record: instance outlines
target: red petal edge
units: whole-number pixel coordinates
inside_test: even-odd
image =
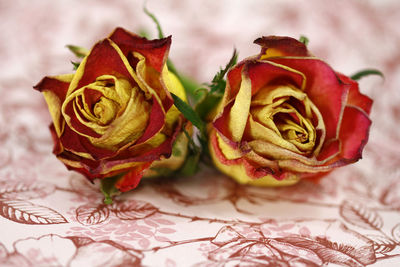
[[[117,44],[121,49],[125,56],[133,52],[138,52],[144,56],[149,63],[149,65],[155,69],[160,73],[167,59],[171,43],[171,36],[162,39],[148,40],[145,38],[140,37],[135,34],[131,33],[120,27],[117,27],[114,31],[109,38]]]
[[[264,36],[257,39],[253,43],[260,45],[262,48],[261,55],[265,54],[266,50],[270,48],[277,50],[284,56],[300,56],[302,57],[310,55],[305,45],[299,41],[295,39],[290,37],[272,36]]]

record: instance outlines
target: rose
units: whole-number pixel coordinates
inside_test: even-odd
[[[216,111],[217,115],[209,128],[209,148],[211,156],[218,169],[242,183],[270,186],[293,184],[303,178],[320,177],[335,168],[355,162],[360,159],[363,148],[367,141],[371,122],[368,116],[373,101],[359,92],[358,84],[348,77],[335,71],[326,63],[310,54],[304,44],[292,38],[271,36],[258,39],[254,42],[262,47],[260,54],[239,63],[227,73],[227,85],[223,98]]]
[[[116,187],[121,191],[126,191],[136,187],[141,178],[158,160],[171,157],[173,143],[176,142],[181,156],[168,159],[168,168],[175,169],[182,164],[185,156],[187,139],[182,133],[183,118],[174,105],[170,92],[186,100],[185,91],[176,76],[169,72],[166,63],[171,41],[171,37],[150,41],[118,27],[109,37],[98,42],[80,64],[75,73],[71,74],[43,78],[34,88],[43,93],[49,109],[53,122],[50,128],[55,144],[53,153],[69,168],[83,174],[89,179],[104,178],[127,173],[117,182]]]

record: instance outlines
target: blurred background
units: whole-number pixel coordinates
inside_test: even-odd
[[[362,92],[372,97],[375,101],[371,117],[374,123],[367,152],[377,149],[380,154],[400,161],[396,148],[400,142],[400,128],[396,125],[400,120],[400,91],[398,87],[400,83],[400,2],[396,0],[340,0],[332,1],[310,0],[246,0],[159,1],[147,0],[146,7],[157,16],[166,35],[173,35],[170,56],[179,71],[194,78],[200,83],[209,82],[220,67],[227,63],[235,46],[239,50],[239,60],[255,54],[260,50],[252,41],[263,35],[287,35],[297,38],[303,35],[309,38],[309,48],[313,54],[327,61],[334,69],[348,75],[365,68],[379,69],[386,75],[384,80],[377,76],[361,79]],[[145,1],[131,0],[108,1],[104,0],[38,0],[34,1],[16,0],[0,0],[0,124],[4,131],[4,125],[14,127],[10,120],[27,122],[15,126],[11,131],[35,131],[34,138],[43,138],[42,144],[49,144],[47,128],[38,125],[46,125],[51,121],[41,94],[31,89],[43,76],[72,72],[72,61],[77,60],[65,47],[66,43],[90,48],[96,42],[105,37],[118,25],[134,32],[146,31],[154,39],[157,35],[155,24],[142,12]],[[32,112],[23,108],[28,105],[36,110]],[[41,142],[35,140],[34,145]]]

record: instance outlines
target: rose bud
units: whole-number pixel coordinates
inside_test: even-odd
[[[326,63],[311,55],[304,44],[292,38],[270,36],[257,39],[255,43],[261,46],[261,53],[239,63],[228,72],[226,89],[222,100],[218,106],[215,117],[209,127],[209,150],[216,167],[240,183],[264,186],[292,185],[303,178],[318,178],[341,166],[356,162],[361,158],[362,150],[367,142],[371,123],[369,116],[372,100],[360,93],[357,82],[334,70]]]
[[[142,177],[156,162],[166,160],[171,156],[174,143],[179,147],[179,155],[172,158],[162,167],[174,169],[178,169],[185,159],[188,141],[182,130],[185,122],[183,117],[173,104],[172,93],[185,100],[186,96],[184,89],[176,76],[168,71],[166,63],[171,43],[171,37],[155,40],[149,40],[140,37],[121,28],[117,28],[109,37],[98,42],[84,58],[74,74],[70,74],[43,78],[34,88],[44,94],[53,122],[50,127],[54,142],[54,153],[69,169],[82,173],[90,180],[122,175],[115,185],[122,192],[135,188]]]

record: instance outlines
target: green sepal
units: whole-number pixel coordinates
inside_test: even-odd
[[[108,205],[113,203],[113,197],[118,195],[121,193],[115,186],[115,185],[119,180],[121,178],[126,174],[124,173],[118,175],[102,179],[100,183],[100,189],[104,196],[104,203]]]
[[[80,65],[80,62],[76,62],[72,61],[71,62],[73,66],[73,70],[77,70]]]
[[[351,79],[357,81],[364,77],[372,75],[378,75],[384,78],[384,76],[382,72],[378,70],[374,69],[364,69],[366,70],[362,70],[354,74],[350,77]]]
[[[222,98],[225,91],[226,85],[226,81],[225,77],[227,72],[237,63],[238,54],[235,48],[230,59],[225,68],[221,68],[219,72],[215,75],[211,83],[206,85],[209,89],[209,91],[204,88],[197,89],[196,94],[197,96],[198,94],[197,101],[198,99],[195,109],[199,115],[202,120],[206,120],[205,119],[207,115],[219,102]]]
[[[83,58],[89,54],[89,50],[88,50],[85,48],[73,45],[66,45],[66,46],[73,54],[79,58]]]
[[[210,89],[210,92],[224,93],[226,84],[225,76],[228,71],[237,63],[238,54],[236,49],[234,49],[233,53],[229,61],[223,70],[222,67],[219,72],[215,75],[211,83],[211,84],[208,85]]]
[[[305,45],[306,47],[309,43],[309,39],[306,37],[302,35],[301,35],[299,39],[299,41]]]

